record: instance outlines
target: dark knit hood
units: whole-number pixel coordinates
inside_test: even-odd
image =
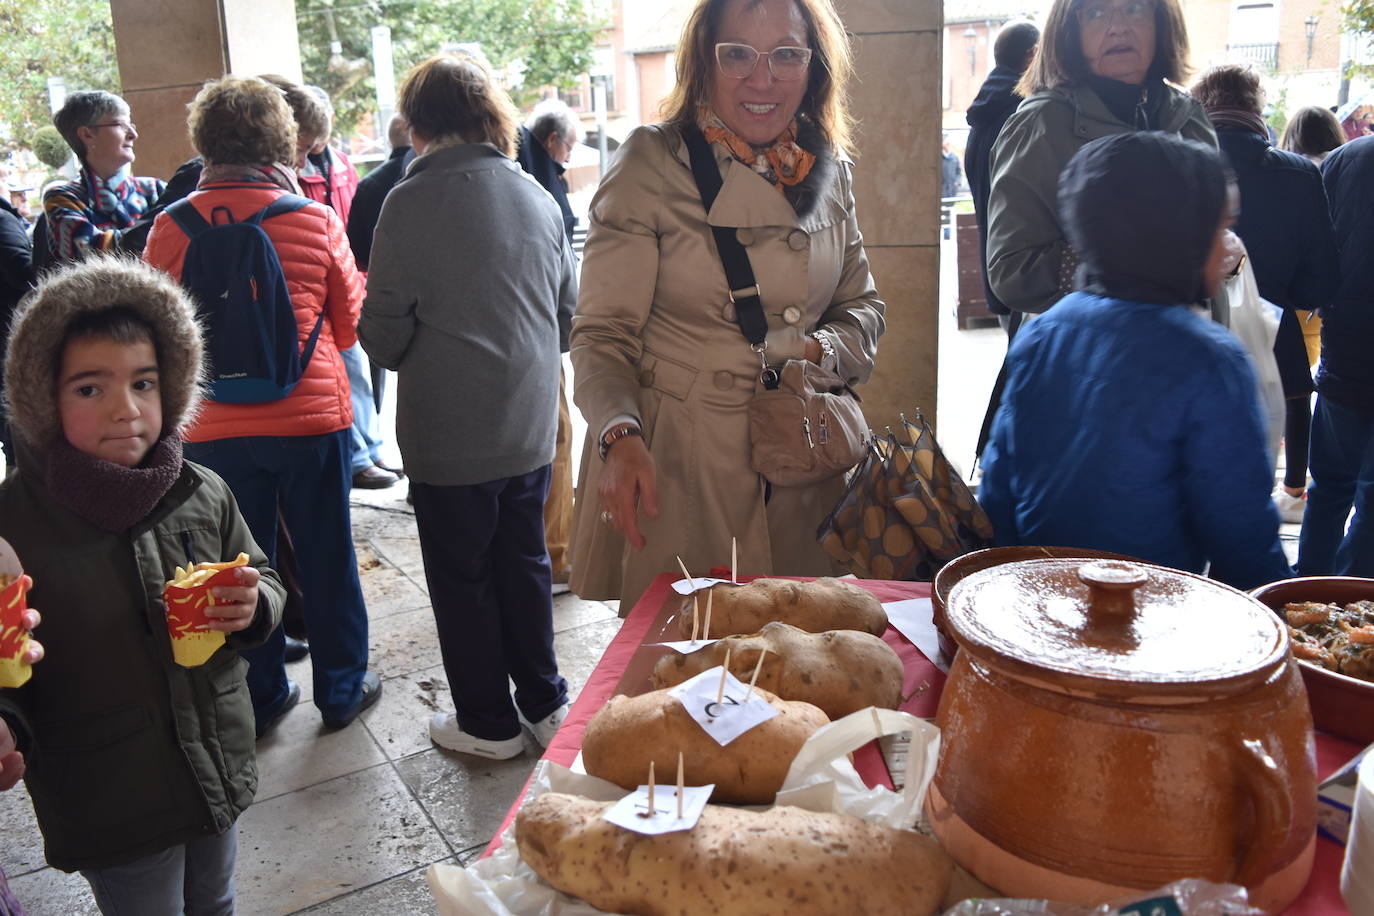
[[[6,408],[12,430],[30,447],[43,454],[62,434],[54,378],[68,328],[78,316],[116,306],[132,308],[154,328],[163,418],[162,436],[177,435],[190,423],[203,394],[203,349],[201,333],[192,301],[169,276],[137,260],[110,256],[93,256],[53,272],[18,306],[11,329],[4,370]]]
[[[998,129],[1023,100],[1014,90],[1023,74],[1012,68],[998,65],[990,73],[974,101],[969,107],[966,114],[966,122],[972,127],[995,125]]]
[[[1148,131],[1114,135],[1089,142],[1075,154],[1062,174],[1059,186],[1059,209],[1069,242],[1080,259],[1077,287],[1091,293],[1116,298],[1164,304],[1190,304],[1205,298],[1201,273],[1217,233],[1227,193],[1226,175],[1216,150],[1170,133]]]

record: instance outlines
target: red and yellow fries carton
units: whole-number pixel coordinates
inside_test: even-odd
[[[184,667],[194,667],[205,663],[225,641],[225,632],[209,629],[206,609],[216,603],[211,589],[218,585],[235,585],[237,580],[233,568],[249,564],[249,556],[241,552],[233,561],[218,563],[198,563],[185,568],[177,567],[176,576],[166,584],[163,594],[167,609],[167,621],[175,662]]]
[[[17,555],[9,543],[0,538],[0,687],[19,687],[28,681],[32,673],[31,666],[22,662],[22,656],[29,643],[29,631],[22,625],[22,614],[27,608],[26,595],[33,581],[24,574]]]

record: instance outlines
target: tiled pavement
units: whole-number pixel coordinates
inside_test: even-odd
[[[358,557],[370,620],[371,663],[385,681],[379,704],[341,731],[324,730],[313,704],[308,660],[289,666],[289,674],[302,685],[301,703],[258,747],[261,780],[256,803],[241,817],[237,876],[239,916],[277,916],[294,913],[405,916],[435,912],[423,871],[434,862],[466,862],[481,853],[526,779],[540,751],[527,732],[525,755],[510,761],[489,761],[440,750],[428,741],[427,721],[435,710],[451,711],[413,523],[401,487],[371,492],[355,491],[353,517]],[[0,795],[0,864],[30,916],[80,916],[97,912],[84,879],[45,867],[39,835],[23,785]],[[554,598],[556,647],[561,669],[575,697],[620,623],[613,605],[564,595]]]

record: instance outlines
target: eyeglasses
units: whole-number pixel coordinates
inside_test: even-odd
[[[1120,13],[1126,23],[1139,24],[1151,18],[1154,12],[1154,4],[1148,0],[1128,0],[1123,4],[1089,3],[1077,9],[1077,16],[1080,26],[1091,25],[1107,25],[1116,14]]]
[[[808,48],[789,46],[778,47],[769,52],[764,53],[747,44],[735,43],[717,43],[714,48],[719,70],[728,78],[743,79],[750,77],[755,71],[760,57],[767,57],[770,72],[774,79],[781,81],[795,81],[805,76],[813,51]]]
[[[114,127],[118,128],[127,134],[137,133],[135,125],[131,122],[123,121],[112,121],[110,122],[104,122],[90,125],[91,129],[97,129],[107,127]]]

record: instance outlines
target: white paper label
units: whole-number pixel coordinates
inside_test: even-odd
[[[622,828],[645,835],[655,835],[691,829],[697,824],[714,789],[714,785],[683,787],[682,817],[678,817],[677,790],[676,785],[659,785],[655,787],[653,808],[649,804],[647,786],[641,786],[634,792],[622,798],[603,815],[604,819]]]
[[[941,670],[948,674],[948,665],[941,661],[938,632],[934,625],[931,598],[918,598],[886,603],[882,605],[892,626],[916,646],[921,653]]]
[[[746,699],[747,686],[727,672],[722,696],[720,689],[723,668],[718,666],[707,670],[670,690],[669,694],[680,701],[694,720],[723,747],[745,732],[777,715],[778,711],[755,691]]]
[[[744,584],[722,579],[699,577],[689,579],[678,580],[672,583],[673,590],[679,594],[685,596],[707,589],[717,584],[725,584],[735,586],[739,586]]]
[[[647,644],[651,646],[662,646],[684,655],[688,655],[706,647],[717,641],[714,639],[699,639],[695,641],[687,640],[666,642]]]

